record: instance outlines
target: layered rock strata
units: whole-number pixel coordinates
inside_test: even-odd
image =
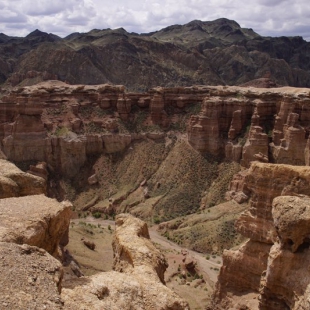
[[[307,269],[301,261],[305,262],[309,247],[308,234],[308,213],[310,207],[308,195],[310,191],[310,168],[304,167],[266,164],[254,162],[243,178],[239,178],[239,186],[234,182],[234,188],[245,189],[250,198],[250,208],[242,214],[235,224],[236,230],[244,236],[250,239],[237,250],[230,250],[224,251],[223,266],[220,273],[214,300],[214,309],[239,309],[242,305],[237,296],[241,296],[254,293],[255,301],[251,300],[243,301],[243,304],[251,309],[307,309],[297,305],[306,303],[307,297],[307,286],[308,280]],[[294,283],[283,279],[287,276],[296,278]],[[296,277],[304,273],[305,277]],[[296,197],[286,197],[287,195]]]
[[[146,93],[126,93],[124,86],[98,85],[91,86],[81,85],[69,85],[59,81],[48,81],[34,86],[14,88],[4,94],[0,100],[0,142],[1,150],[10,161],[19,162],[46,162],[50,171],[57,170],[61,175],[71,178],[77,175],[81,167],[87,163],[89,157],[104,153],[113,153],[123,151],[134,141],[144,139],[156,139],[164,137],[169,130],[181,130],[184,115],[190,117],[187,126],[188,141],[195,149],[205,154],[210,154],[236,161],[247,167],[253,159],[263,162],[287,163],[302,165],[309,163],[309,144],[307,140],[309,135],[310,101],[308,89],[285,88],[263,89],[215,86],[203,86],[164,88],[155,88]]]

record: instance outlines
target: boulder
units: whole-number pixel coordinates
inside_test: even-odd
[[[68,240],[68,232],[71,213],[71,208],[66,204],[62,204],[53,199],[48,198],[43,195],[33,195],[24,197],[1,199],[0,202],[0,242],[9,242],[21,244],[26,244],[39,247],[44,249],[52,255],[58,257],[61,255],[59,247],[67,244]]]
[[[310,240],[310,197],[302,197],[304,198],[289,196],[280,196],[273,200],[272,214],[275,228],[279,238],[280,244],[285,248],[289,249],[293,252],[296,252],[302,245],[309,246]]]
[[[46,182],[44,178],[27,173],[22,171],[12,163],[4,159],[0,159],[0,198],[18,197],[20,196],[41,194],[46,193]]]

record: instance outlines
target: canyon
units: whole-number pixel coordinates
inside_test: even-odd
[[[48,179],[46,191],[49,197],[72,201],[77,212],[103,213],[110,216],[125,211],[152,223],[167,222],[162,228],[170,233],[172,238],[179,243],[200,251],[220,251],[240,241],[240,236],[235,232],[233,222],[246,207],[249,199],[247,193],[236,190],[234,186],[226,193],[233,176],[242,169],[249,167],[252,161],[269,162],[279,164],[309,165],[309,90],[301,88],[267,88],[212,86],[200,86],[169,88],[157,87],[146,93],[127,92],[124,87],[106,84],[93,86],[85,85],[71,85],[58,81],[50,81],[31,86],[20,87],[2,91],[0,104],[1,118],[0,129],[1,151],[4,157],[29,173]],[[183,222],[192,214],[203,211],[212,211],[210,218],[215,223],[216,214],[230,214],[225,223],[219,222],[215,229],[221,238],[214,244],[205,236],[201,224],[209,221],[209,215],[194,228],[196,219],[189,226]],[[229,197],[238,203],[234,208],[231,204],[219,205]]]
[[[48,307],[57,309],[95,306],[116,309],[132,304],[137,309],[151,309],[154,305],[154,296],[160,294],[166,295],[158,309],[188,309],[188,304],[163,284],[163,274],[166,267],[164,257],[149,241],[149,234],[145,223],[132,216],[137,216],[151,225],[158,224],[159,231],[170,240],[185,247],[204,253],[223,254],[223,263],[209,309],[307,309],[309,293],[308,257],[309,243],[309,149],[310,89],[288,87],[264,88],[225,86],[157,87],[141,93],[129,91],[122,85],[72,85],[52,79],[35,85],[1,89],[0,98],[0,189],[1,223],[0,236],[2,257],[9,257],[8,251],[18,260],[20,255],[41,256],[40,267],[50,265],[51,271],[44,285],[51,287]],[[73,287],[61,288],[61,263],[64,253],[63,248],[68,242],[69,210],[74,210],[76,217],[86,214],[116,218],[116,229],[114,243],[114,271],[90,276],[87,280],[77,279]],[[117,301],[121,290],[120,281],[130,290],[122,301]],[[28,218],[21,220],[27,208],[33,208]],[[5,297],[1,302],[11,304],[18,303]],[[24,295],[19,298],[21,303],[31,302]],[[58,241],[46,243],[46,230],[49,237]],[[45,214],[44,206],[57,214]],[[264,87],[271,80],[265,78]],[[25,222],[25,226],[13,224]],[[3,267],[10,263],[5,260]]]

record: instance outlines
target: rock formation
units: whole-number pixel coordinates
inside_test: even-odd
[[[114,309],[168,309],[175,310],[189,309],[188,304],[164,285],[164,273],[167,266],[165,258],[149,239],[148,229],[145,223],[129,215],[120,215],[117,219],[117,227],[113,247],[115,252],[114,271],[98,274],[91,277],[80,277],[77,285],[72,289],[62,289],[61,283],[63,274],[62,266],[59,261],[49,254],[61,259],[60,246],[65,246],[68,241],[68,232],[71,213],[71,207],[67,202],[60,203],[43,195],[34,195],[30,196],[0,199],[0,269],[1,273],[0,286],[1,291],[0,302],[2,308],[15,309],[35,308],[58,309],[101,309],[105,308]]]
[[[123,309],[139,309],[143,310],[154,309],[164,309],[168,310],[189,309],[188,304],[164,285],[164,273],[167,267],[165,258],[150,240],[147,226],[143,221],[139,220],[128,214],[122,214],[117,216],[115,238],[113,243],[114,259],[114,271],[99,274],[89,277],[87,283],[78,285],[73,289],[63,289],[62,296],[66,309],[104,308],[108,308],[112,310]]]
[[[43,195],[34,195],[30,196],[9,198],[0,200],[0,241],[22,244],[26,244],[39,247],[45,250],[55,257],[61,256],[61,252],[59,246],[65,246],[68,242],[68,230],[71,214],[70,206],[58,203],[56,200],[48,198]]]
[[[242,214],[235,224],[236,230],[244,236],[250,239],[237,250],[230,250],[224,251],[223,266],[220,273],[214,298],[214,309],[237,309],[242,306],[246,306],[252,309],[307,309],[307,287],[309,282],[306,268],[309,243],[308,238],[308,228],[310,200],[307,196],[310,189],[310,169],[306,167],[301,167],[285,165],[269,164],[254,162],[246,173],[243,180],[244,186],[239,188],[246,189],[246,194],[250,196],[250,208]],[[230,307],[234,304],[234,308]]]
[[[60,296],[62,275],[63,273],[61,263],[44,250],[34,246],[30,246],[26,244],[20,245],[13,243],[0,242],[0,269],[1,271],[0,286],[1,293],[0,298],[0,304],[2,309],[16,309],[20,310],[25,309],[63,309],[63,303]]]
[[[200,114],[191,116],[188,128],[188,140],[193,147],[201,152],[225,157],[228,159],[240,162],[242,166],[249,167],[251,161],[271,162],[298,165],[304,165],[308,161],[309,154],[307,146],[308,128],[309,117],[307,113],[309,102],[309,95],[306,89],[281,88],[266,90],[250,88],[244,89],[232,87],[228,88],[219,88],[211,87],[208,95],[204,99]]]
[[[100,85],[94,86],[77,85],[73,86],[58,81],[50,81],[35,86],[15,88],[0,99],[0,138],[2,151],[9,160],[15,162],[46,162],[48,170],[57,171],[62,176],[73,178],[88,161],[88,157],[104,153],[114,153],[123,151],[134,141],[144,139],[160,139],[165,137],[165,133],[181,124],[181,115],[187,113],[190,117],[187,128],[188,141],[194,148],[202,153],[218,156],[239,162],[247,168],[253,160],[299,165],[303,165],[309,162],[308,144],[310,112],[310,99],[308,90],[291,88],[261,89],[233,87],[212,87],[200,86],[181,88],[155,88],[146,93],[127,93],[123,86]],[[189,113],[192,106],[202,104],[200,114]],[[158,129],[154,133],[154,125]]]
[[[309,241],[310,201],[309,197],[301,197],[284,196],[274,198],[272,212],[275,226],[278,238],[274,245],[270,249],[267,265],[268,265],[266,272],[262,277],[261,301],[260,306],[261,309],[306,309],[310,307],[309,297],[310,291],[309,252]]]
[[[71,85],[58,81],[48,81],[33,86],[17,87],[5,92],[0,100],[0,147],[4,157],[28,171],[47,179],[48,194],[59,199],[79,200],[80,191],[92,188],[93,192],[89,198],[82,199],[76,204],[79,210],[99,211],[111,214],[137,206],[136,210],[129,210],[135,214],[148,218],[154,210],[164,221],[193,212],[201,207],[198,196],[205,197],[201,205],[212,206],[215,202],[208,190],[219,174],[208,165],[228,160],[249,168],[252,161],[276,163],[309,164],[309,89],[283,88],[256,89],[243,87],[201,86],[167,88],[157,87],[145,93],[132,93],[125,90],[124,86],[100,85]],[[182,152],[182,158],[177,165],[184,165],[174,172],[175,176],[187,184],[196,182],[195,189],[190,189],[191,184],[171,198],[172,189],[177,187],[169,168],[164,171],[159,166],[174,165]],[[126,198],[136,191],[138,185],[143,179],[150,181],[154,179],[148,187],[144,200],[126,204]],[[118,192],[123,192],[113,203],[107,201]],[[152,145],[155,149],[146,152],[141,150],[142,146],[147,147]],[[223,202],[224,194],[221,190],[217,203]],[[186,166],[197,167],[188,175]],[[246,201],[247,197],[236,197],[237,201]],[[203,185],[200,177],[210,181]],[[126,166],[120,162],[127,157]],[[119,181],[114,182],[115,172]],[[158,182],[162,184],[161,189],[156,186]],[[97,179],[88,179],[95,174]],[[166,196],[165,191],[171,192]]]
[[[46,193],[46,182],[42,178],[22,171],[13,164],[6,160],[0,158],[0,198],[18,197],[21,196],[40,194]]]

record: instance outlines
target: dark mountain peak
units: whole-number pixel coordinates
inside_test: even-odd
[[[124,84],[128,89],[137,90],[154,87],[158,85],[167,86],[202,84],[226,84],[231,85],[242,84],[261,77],[264,72],[270,71],[276,83],[282,85],[310,87],[310,45],[300,37],[262,37],[250,29],[241,27],[237,22],[226,18],[221,18],[211,21],[193,20],[183,25],[175,24],[152,33],[139,35],[128,32],[123,28],[113,29],[96,29],[82,33],[76,32],[63,39],[37,29],[24,38],[9,37],[0,33],[1,60],[5,61],[0,67],[0,84],[11,80],[15,83],[21,83],[29,71],[47,72],[53,76],[57,75],[59,79],[73,83],[95,84],[109,82],[119,84]],[[49,56],[42,60],[42,54]]]
[[[226,24],[236,28],[241,28],[239,24],[236,21],[225,18],[220,18],[213,21],[208,22],[211,23],[222,25]]]
[[[158,31],[154,33],[161,32],[172,32],[172,31],[181,29],[183,26],[178,24],[174,24],[176,25],[172,25],[164,28],[159,31]]]
[[[40,31],[41,30],[37,29],[27,35],[26,38],[40,37],[47,36],[48,36],[48,33]]]
[[[75,33],[72,33],[65,37],[64,40],[69,40],[74,39],[80,36],[81,34],[82,36],[82,34],[78,32],[73,32]]]
[[[126,34],[128,34],[128,32],[123,28],[121,27],[119,28],[118,28],[112,31],[119,33]]]
[[[185,25],[186,26],[203,26],[203,22],[200,20],[194,20],[190,22]]]
[[[184,27],[188,27],[190,30],[191,31],[197,30],[202,31],[204,31],[203,26],[203,22],[199,20],[194,20],[190,22],[185,25],[184,26]]]
[[[0,33],[0,43],[4,43],[9,41],[11,37],[8,36],[3,33]]]
[[[62,40],[60,37],[51,33],[47,33],[39,30],[40,29],[37,29],[32,32],[28,34],[25,38],[31,41],[32,42],[38,43],[45,42],[56,42]]]

